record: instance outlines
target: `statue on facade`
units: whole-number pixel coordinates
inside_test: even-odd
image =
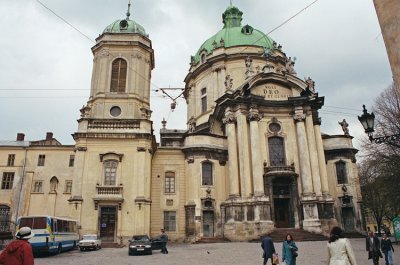
[[[226,78],[224,83],[225,85],[226,90],[231,90],[233,85],[233,80],[229,74],[225,76],[227,77]]]
[[[194,132],[196,125],[196,121],[193,115],[188,121],[187,123],[188,125],[188,131],[189,133]]]
[[[307,87],[311,92],[315,93],[315,81],[314,81],[309,77],[304,79],[306,80],[305,81],[307,85]]]
[[[345,119],[344,118],[342,122],[338,122],[339,126],[340,124],[344,133],[344,135],[351,135],[349,134],[349,130],[348,128],[349,124],[347,123]]]
[[[295,75],[296,73],[296,71],[294,69],[294,63],[295,65],[294,59],[293,61],[291,57],[289,57],[286,61],[286,71],[287,73]]]
[[[247,79],[253,76],[254,72],[252,64],[252,60],[248,55],[245,61],[246,69],[245,76],[246,74],[246,79]]]

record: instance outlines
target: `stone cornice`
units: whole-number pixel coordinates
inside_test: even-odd
[[[149,133],[105,133],[85,132],[79,132],[72,134],[72,135],[75,141],[82,138],[90,138],[107,139],[105,138],[112,139],[140,139],[153,140],[153,136]]]

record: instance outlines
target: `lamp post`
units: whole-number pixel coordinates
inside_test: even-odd
[[[400,148],[400,134],[396,134],[387,136],[383,136],[374,138],[373,136],[374,128],[374,124],[375,116],[373,112],[369,113],[368,113],[366,108],[364,104],[363,107],[363,113],[360,117],[359,115],[358,118],[363,127],[371,142],[375,142],[377,144],[386,143]]]

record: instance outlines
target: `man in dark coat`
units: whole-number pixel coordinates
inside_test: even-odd
[[[269,258],[270,260],[271,258],[271,265],[272,263],[272,255],[276,253],[275,250],[274,244],[272,238],[268,236],[267,236],[262,239],[261,246],[263,250],[263,265],[266,265]]]
[[[384,254],[385,258],[385,265],[393,265],[393,259],[392,254],[394,251],[391,241],[387,236],[386,232],[383,236],[383,237],[381,240],[381,249]]]
[[[28,241],[34,235],[29,227],[22,227],[16,234],[16,240],[12,241],[3,251],[0,256],[0,264],[9,265],[34,265],[34,260],[32,251],[32,247]]]
[[[168,254],[167,245],[168,239],[168,235],[166,234],[164,229],[161,229],[161,233],[160,237],[162,244],[161,252],[164,254]]]
[[[368,251],[368,259],[372,259],[374,265],[379,265],[379,258],[381,258],[383,257],[381,252],[380,251],[380,243],[378,238],[374,235],[372,231],[370,231],[368,232],[368,236],[366,239],[366,251]]]

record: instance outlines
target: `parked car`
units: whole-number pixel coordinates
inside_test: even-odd
[[[83,235],[82,240],[80,240],[78,245],[81,251],[87,250],[90,249],[94,250],[101,249],[101,240],[97,235],[93,234],[89,234],[87,235]]]
[[[153,250],[161,249],[162,243],[160,239],[159,238],[151,239],[149,236],[145,235],[134,235],[130,241],[129,239],[129,247],[128,254],[131,255],[143,254],[147,254],[151,255]]]

